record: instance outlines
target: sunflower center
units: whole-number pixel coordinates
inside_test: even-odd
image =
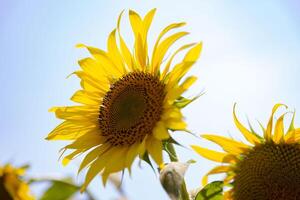
[[[243,159],[238,165],[237,167],[233,190],[235,200],[255,200],[293,200],[300,199],[300,144],[280,144],[268,143],[254,147]]]
[[[163,102],[165,95],[164,89],[165,87],[163,83],[159,79],[159,78],[148,73],[138,72],[134,72],[126,75],[111,85],[110,89],[103,98],[103,102],[100,108],[99,121],[102,135],[106,137],[108,142],[113,146],[130,145],[138,141],[141,142],[147,134],[151,134],[154,127],[159,120],[163,109]]]

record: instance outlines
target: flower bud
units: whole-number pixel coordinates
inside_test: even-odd
[[[171,199],[173,200],[177,200],[180,198],[181,194],[181,190],[184,179],[184,175],[190,163],[172,162],[170,163],[165,165],[160,172],[160,181],[163,187],[168,194]]]

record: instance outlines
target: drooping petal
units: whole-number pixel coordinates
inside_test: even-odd
[[[200,136],[215,143],[222,147],[224,151],[228,152],[229,154],[238,155],[245,153],[250,147],[240,142],[235,141],[221,136],[211,135],[202,135]]]
[[[233,155],[225,153],[218,152],[211,150],[199,147],[200,146],[191,145],[192,149],[202,156],[210,160],[222,163],[232,163],[236,161],[236,159]]]
[[[230,171],[231,169],[232,171],[232,167],[228,166],[219,166],[215,167],[212,169],[206,174],[204,176],[202,180],[202,185],[205,186],[208,182],[208,176],[210,175],[222,173],[226,173]]]
[[[62,163],[64,166],[68,165],[69,162],[74,158],[80,154],[84,152],[84,150],[80,149],[73,151],[72,153],[68,155],[63,158]]]

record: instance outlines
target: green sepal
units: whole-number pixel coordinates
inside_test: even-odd
[[[293,115],[288,131],[289,132],[295,129],[294,124],[295,117],[296,111],[295,112],[294,110]]]
[[[182,96],[177,99],[174,103],[177,108],[181,108],[180,109],[185,107],[197,99],[201,96],[205,94],[203,91],[202,93],[201,93],[198,95],[192,98],[189,98],[191,99]]]
[[[263,138],[256,132],[250,122],[249,118],[247,116],[248,127],[249,125],[250,130],[252,133],[254,135],[262,141]]]
[[[155,173],[156,172],[154,167],[149,157],[149,156],[148,152],[145,152],[143,156],[142,155],[141,160],[145,161],[146,163],[150,165],[150,166],[154,172]]]

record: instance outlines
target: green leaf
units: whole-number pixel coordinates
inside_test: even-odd
[[[77,186],[67,182],[58,180],[53,180],[51,185],[45,192],[43,195],[40,200],[67,200],[71,198],[74,194],[78,192],[80,188]]]
[[[215,181],[205,186],[196,196],[195,200],[222,200],[223,198],[223,182],[221,181]]]

